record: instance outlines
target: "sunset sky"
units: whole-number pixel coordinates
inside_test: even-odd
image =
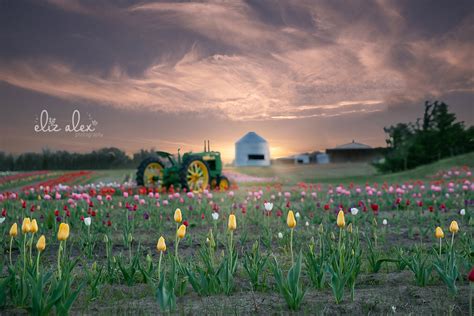
[[[249,131],[255,131],[270,142],[272,157],[324,149],[354,140],[374,146],[385,146],[383,127],[402,121],[412,121],[422,115],[424,100],[443,100],[467,124],[474,124],[474,1],[345,1],[220,1],[198,2],[82,1],[70,0],[30,1],[0,0],[0,151],[12,152],[39,151],[43,148],[84,152],[106,146],[116,146],[130,153],[142,148],[153,148],[175,152],[178,147],[184,150],[201,150],[203,139],[210,139],[212,148],[221,151],[226,161],[233,160],[234,142]],[[64,131],[53,133],[35,132],[34,127],[43,108],[62,126],[67,125],[75,108],[84,120],[95,120],[99,137],[81,137]]]

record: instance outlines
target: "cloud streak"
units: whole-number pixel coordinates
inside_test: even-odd
[[[0,80],[11,85],[65,99],[86,101],[118,108],[179,113],[213,114],[232,121],[261,120],[285,120],[373,113],[383,111],[387,104],[404,99],[414,100],[428,96],[439,96],[445,91],[474,91],[473,42],[459,39],[473,33],[472,14],[466,17],[446,34],[435,37],[414,37],[406,32],[408,23],[401,7],[392,2],[375,1],[368,9],[372,15],[350,15],[360,9],[352,4],[344,11],[332,2],[295,2],[290,9],[285,2],[278,3],[275,15],[264,18],[255,5],[235,0],[230,5],[218,2],[198,3],[149,3],[117,8],[112,7],[108,18],[127,22],[146,34],[164,30],[183,32],[189,36],[172,40],[187,44],[177,53],[165,49],[149,53],[155,56],[138,74],[129,72],[126,65],[118,63],[108,69],[86,70],[63,58],[41,56],[29,59],[15,59],[0,63]],[[54,5],[73,13],[100,17],[99,11],[78,2],[55,1]]]

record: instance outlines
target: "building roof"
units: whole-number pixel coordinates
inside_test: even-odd
[[[254,132],[249,132],[239,140],[235,143],[267,143],[267,141],[263,138]]]
[[[332,150],[342,150],[361,149],[372,149],[372,147],[368,145],[356,142],[354,140],[350,143],[345,144],[335,147],[336,148],[332,148]]]

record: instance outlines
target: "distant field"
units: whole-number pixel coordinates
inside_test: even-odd
[[[308,165],[273,165],[269,167],[224,167],[224,174],[231,176],[239,175],[237,183],[240,187],[259,186],[278,183],[287,186],[292,186],[300,182],[327,184],[347,184],[351,183],[360,184],[380,182],[395,183],[412,180],[431,180],[439,171],[446,171],[452,168],[459,168],[465,166],[474,169],[474,152],[452,158],[445,159],[432,164],[419,167],[408,171],[390,174],[379,174],[374,167],[366,163],[329,164],[321,165],[314,164]],[[89,176],[75,179],[72,184],[82,185],[90,183],[123,183],[130,180],[135,180],[135,169],[121,169],[119,170],[94,170]],[[28,180],[0,184],[0,190],[17,190],[28,184],[36,184],[62,174],[69,173],[74,171],[51,171],[44,175],[29,178]]]
[[[346,183],[385,182],[383,181],[393,182],[406,181],[412,179],[426,179],[430,176],[435,175],[438,171],[450,169],[454,167],[459,167],[466,166],[471,168],[474,167],[474,153],[471,153],[446,159],[427,165],[403,172],[388,174],[382,174],[378,173],[373,166],[365,163],[356,163],[315,165],[275,165],[268,167],[245,167],[235,168],[233,167],[225,169],[253,176],[262,177],[277,177],[278,181],[285,185],[291,185],[299,182],[316,183],[334,183],[332,184]]]

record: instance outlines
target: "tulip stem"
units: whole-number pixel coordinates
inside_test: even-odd
[[[23,273],[26,273],[26,240],[27,236],[25,234],[23,237],[23,255],[24,259],[23,266]]]
[[[439,238],[439,244],[440,242],[439,249],[439,254],[441,258],[442,250],[442,238]]]
[[[61,255],[63,247],[63,241],[60,241],[59,249],[58,254],[58,258],[57,262],[58,268],[58,274],[60,280],[61,278]]]
[[[162,278],[161,277],[161,265],[163,253],[163,251],[160,251],[159,261],[158,266],[158,279]]]
[[[39,278],[39,268],[40,256],[41,252],[39,250],[38,253],[36,263],[36,270],[37,278]]]
[[[10,240],[9,255],[10,266],[12,266],[12,249],[13,237],[11,237]]]
[[[178,233],[178,223],[176,223],[176,229],[175,244],[175,257],[177,260],[178,256],[178,246],[179,242]]]
[[[452,250],[453,248],[454,237],[455,233],[452,233],[451,247]]]
[[[33,243],[34,233],[32,233],[29,244],[30,248],[29,251],[30,249],[30,263],[31,267],[33,265],[32,256],[32,249]]]
[[[340,269],[342,269],[343,259],[343,255],[341,246],[342,240],[342,234],[343,230],[344,229],[340,228],[339,239],[338,247],[339,249],[340,259],[339,257],[340,261]]]
[[[293,248],[293,230],[295,229],[291,228],[290,233],[290,249],[291,255],[292,265],[294,265],[294,261]]]

